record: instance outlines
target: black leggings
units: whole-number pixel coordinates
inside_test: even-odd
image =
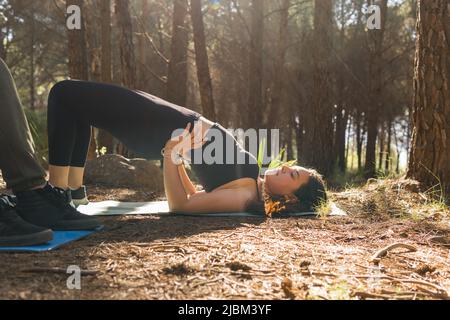
[[[113,85],[81,81],[67,80],[58,83],[51,89],[48,104],[49,165],[61,166],[84,167],[91,137],[91,126],[108,131],[131,150],[139,156],[151,160],[161,159],[161,151],[176,129],[184,129],[190,122],[194,128],[194,123],[202,116],[198,113],[170,103],[154,96],[140,91],[134,91]]]

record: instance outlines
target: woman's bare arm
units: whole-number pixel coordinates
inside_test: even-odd
[[[164,163],[164,181],[166,193],[169,205],[170,211],[176,213],[180,212],[187,213],[207,213],[240,212],[244,211],[247,203],[250,196],[248,190],[244,188],[219,190],[209,193],[203,192],[198,192],[194,190],[187,192],[180,176],[180,167],[173,162],[170,156],[165,156]]]
[[[198,192],[189,197],[189,200],[172,212],[189,213],[236,213],[245,211],[247,203],[251,196],[248,190],[244,188],[240,188],[238,189],[225,189],[214,191],[210,193],[202,192]]]
[[[179,174],[180,177],[185,190],[188,196],[190,196],[196,193],[197,192],[196,188],[189,177],[186,171],[186,169],[184,165],[180,165],[178,168]]]
[[[179,165],[174,163],[172,159],[172,149],[166,147],[164,158],[164,182],[165,192],[169,205],[170,210],[175,211],[184,206],[188,199],[188,195],[184,187],[179,174]]]
[[[171,156],[171,150],[167,149],[164,158],[164,180],[165,190],[171,212],[198,213],[241,212],[246,209],[245,207],[250,195],[246,188],[218,190],[210,193],[202,192],[194,192],[190,194],[186,191],[180,176],[180,165],[175,164]]]
[[[196,192],[189,194],[194,188],[184,169],[184,173],[191,186],[188,185],[188,191],[186,191],[180,172],[180,164],[175,163],[172,157],[174,150],[178,151],[178,145],[184,136],[189,134],[188,130],[190,126],[188,125],[185,134],[168,142],[165,149],[164,156],[164,182],[166,194],[169,204],[170,212],[199,213],[242,212],[245,208],[247,203],[251,196],[252,196],[247,188],[229,189],[225,189],[214,191],[210,193],[202,192]]]

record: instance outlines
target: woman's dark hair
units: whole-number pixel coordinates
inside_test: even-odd
[[[247,212],[259,213],[264,214],[270,217],[285,213],[311,212],[315,212],[320,205],[327,201],[328,198],[324,181],[321,175],[314,170],[308,170],[310,173],[310,177],[307,183],[303,185],[294,193],[294,197],[284,196],[274,196],[266,193],[263,195],[264,201],[252,201],[247,207]]]
[[[304,208],[309,210],[305,212],[314,212],[316,208],[322,204],[327,201],[327,196],[326,191],[325,184],[322,177],[318,173],[314,171],[311,175],[308,182],[304,185],[299,188],[294,194],[301,203]]]

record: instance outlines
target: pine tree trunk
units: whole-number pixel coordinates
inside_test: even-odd
[[[450,7],[447,0],[419,0],[418,5],[417,39],[416,44],[413,113],[413,120],[414,128],[408,175],[409,177],[417,179],[427,187],[432,187],[437,185],[449,194],[450,190],[450,124],[449,120],[450,110]]]
[[[87,55],[88,57],[88,74],[89,80],[97,82],[101,80],[100,59],[99,47],[97,39],[97,33],[92,31],[95,30],[96,18],[96,0],[89,1],[84,1],[84,13],[86,32]],[[95,128],[91,128],[91,141],[88,152],[88,159],[92,160],[96,158],[98,154],[97,141],[97,134],[98,130]]]
[[[383,166],[383,162],[385,143],[385,134],[383,126],[381,126],[379,133],[378,144],[379,148],[378,163],[378,170],[381,171]]]
[[[187,0],[174,0],[173,21],[172,31],[171,54],[168,70],[167,91],[166,96],[169,102],[182,106],[186,106],[187,102],[188,59],[188,52],[189,34],[187,28],[186,20],[188,12],[188,5]]]
[[[101,81],[101,64],[100,45],[97,33],[92,30],[96,30],[97,20],[96,16],[99,11],[97,7],[98,0],[92,0],[90,1],[85,1],[85,6],[86,34],[87,51],[88,59],[89,63],[88,64],[89,79],[97,82]]]
[[[101,78],[102,82],[107,83],[112,83],[112,71],[111,67],[112,65],[111,34],[112,30],[111,23],[111,0],[100,0],[101,20]],[[114,147],[114,139],[112,135],[108,132],[103,130],[99,130],[97,137],[97,141],[99,149],[104,148],[106,154],[112,154],[115,152]]]
[[[164,31],[164,24],[161,17],[162,16],[158,16],[158,35],[159,45],[159,49],[161,52],[165,52],[166,48],[165,50]]]
[[[335,161],[340,172],[346,172],[346,133],[348,121],[348,112],[345,108],[345,77],[346,71],[342,65],[341,66],[335,58],[333,62],[339,66],[335,72],[336,82],[336,104],[337,102],[335,121],[335,137],[333,147],[333,164]],[[346,31],[345,0],[340,0],[339,7],[339,15],[340,25],[338,50],[343,53],[346,46]]]
[[[347,143],[346,136],[348,126],[349,118],[348,111],[344,110],[344,113],[341,120],[342,124],[342,128],[340,134],[340,138],[336,140],[338,140],[337,151],[338,167],[341,172],[346,172],[347,168],[347,156],[346,147]]]
[[[303,161],[304,140],[303,137],[303,126],[301,120],[299,124],[297,124],[295,134],[296,132],[296,141],[297,153],[296,157],[299,162],[302,163]]]
[[[381,10],[381,30],[369,30],[368,32],[370,41],[372,48],[370,52],[369,91],[369,102],[367,113],[367,141],[366,150],[365,173],[365,178],[373,178],[376,173],[376,144],[378,132],[379,116],[380,118],[379,112],[382,107],[382,93],[383,83],[382,72],[384,67],[383,62],[383,48],[384,36],[387,14],[387,0],[377,0],[374,3],[379,5]],[[372,0],[368,0],[368,3],[372,3]]]
[[[0,58],[4,60],[6,60],[7,52],[6,54],[6,49],[3,43],[4,43],[4,39],[5,39],[4,35],[1,31],[0,34]]]
[[[85,33],[85,20],[82,15],[82,21],[81,30],[68,30],[68,47],[69,69],[69,76],[74,79],[84,80],[88,80],[88,61],[86,40]],[[75,5],[79,6],[82,14],[84,12],[83,7],[83,0],[66,0],[66,6]]]
[[[398,175],[400,172],[400,158],[401,150],[399,144],[399,138],[397,137],[397,133],[395,129],[395,126],[392,126],[394,141],[395,141],[396,159],[396,171],[395,171]]]
[[[68,30],[68,45],[69,67],[69,75],[72,79],[85,80],[89,80],[89,72],[87,48],[86,33],[85,35],[86,29],[85,18],[83,15],[84,9],[82,0],[66,0],[66,6],[77,5],[81,9],[82,17],[81,30]],[[96,146],[95,139],[91,139],[87,159],[91,160],[96,158]]]
[[[305,148],[304,153],[305,165],[318,169],[323,174],[327,176],[332,173],[333,153],[333,125],[332,120],[333,112],[331,98],[332,88],[330,67],[332,30],[333,20],[333,0],[316,0],[314,14],[314,56],[313,95],[311,103],[306,113],[305,130]]]
[[[262,91],[263,81],[263,52],[264,18],[264,0],[252,0],[251,9],[251,34],[249,56],[249,81],[248,104],[248,108],[245,115],[246,119],[246,129],[251,128],[255,129],[260,128],[262,124],[263,102],[263,95]]]
[[[140,34],[138,38],[138,56],[137,60],[138,60],[139,67],[144,69],[148,62],[147,56],[148,50],[147,51],[148,45],[148,40],[146,35],[149,17],[150,13],[149,4],[149,0],[142,0],[141,3],[142,7],[142,11],[139,24],[140,30],[139,32]],[[139,72],[138,79],[139,85],[139,89],[143,91],[150,91],[148,73],[146,72]]]
[[[362,152],[363,136],[361,122],[361,115],[359,111],[357,111],[357,115],[355,119],[356,123],[356,139],[357,153],[358,171],[361,171],[362,167]]]
[[[216,116],[213,95],[213,90],[208,58],[207,52],[202,9],[201,0],[191,0],[191,15],[194,34],[195,54],[196,58],[197,74],[199,83],[202,107],[203,112],[203,116],[215,122]]]
[[[387,124],[387,139],[386,146],[385,165],[385,171],[387,175],[390,172],[392,164],[391,155],[392,134],[392,124],[390,120],[389,120]]]
[[[6,27],[7,20],[0,16],[0,58],[4,60],[5,62],[7,54],[5,46],[5,35],[3,31],[3,28]]]
[[[120,37],[120,55],[122,79],[121,78],[122,85],[126,86],[127,88],[134,89],[136,85],[136,60],[134,51],[133,32],[130,10],[130,4],[129,0],[115,0],[115,7]]]
[[[115,11],[117,18],[117,23],[119,28],[120,40],[119,38],[120,48],[121,76],[122,76],[121,82],[123,86],[134,90],[136,86],[136,60],[134,51],[132,22],[130,12],[130,4],[129,0],[115,0]],[[119,144],[118,151],[123,156],[131,158],[132,154],[123,144]]]
[[[282,98],[285,86],[283,80],[286,74],[285,69],[286,54],[287,50],[289,13],[289,11],[291,0],[283,0],[279,15],[280,17],[280,21],[278,35],[277,55],[274,62],[273,89],[271,96],[271,101],[268,114],[268,120],[267,127],[270,129],[275,128],[279,128],[280,125],[279,120],[287,113],[282,111]],[[289,113],[287,116],[291,116]]]
[[[337,163],[338,167],[341,172],[346,172],[346,136],[348,121],[348,112],[342,108],[342,103],[339,103],[336,112],[336,128],[333,155],[336,160],[337,158]],[[339,94],[343,94],[342,92]]]
[[[288,105],[283,109],[283,103],[285,99],[285,87],[284,78],[286,75],[286,70],[285,66],[286,58],[288,35],[289,9],[291,0],[283,0],[279,12],[279,17],[278,40],[276,55],[273,65],[272,90],[268,104],[267,119],[266,127],[269,129],[279,129],[282,140],[280,146],[286,149],[286,158],[292,157],[292,142],[290,138],[293,135],[290,133],[292,120],[292,108]],[[269,130],[267,140],[267,147],[269,152],[272,152],[272,140],[271,133]],[[261,114],[264,112],[260,106],[250,115]],[[256,128],[262,124],[255,123],[253,128]],[[258,84],[261,79],[258,79]]]
[[[290,114],[290,118],[288,124],[286,132],[287,143],[287,147],[286,151],[287,159],[294,159],[293,139],[293,132],[296,124],[295,121],[295,117],[292,116],[292,114]]]
[[[101,16],[101,77],[103,82],[108,83],[112,83],[112,59],[111,36],[112,31],[111,22],[111,0],[100,0]]]
[[[35,102],[36,95],[35,72],[35,45],[36,39],[35,16],[34,11],[32,11],[30,19],[31,19],[30,34],[30,69],[30,106],[31,110],[35,110],[36,106],[36,100]],[[33,3],[32,6],[34,5]]]
[[[348,162],[350,158],[350,148],[351,136],[352,135],[348,134],[346,136],[346,143],[344,147],[344,151],[343,158],[345,162],[345,171],[347,171]],[[352,127],[352,118],[350,118],[347,116],[348,117],[347,124],[346,132],[350,132],[350,131]],[[353,152],[352,152],[351,157],[350,169],[353,169],[354,159],[354,157]],[[354,150],[354,146],[352,146],[352,151],[353,151]]]

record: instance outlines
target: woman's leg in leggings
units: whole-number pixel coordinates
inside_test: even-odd
[[[68,181],[68,185],[71,189],[75,190],[79,188],[83,185],[83,181],[86,158],[90,144],[91,138],[92,128],[89,123],[78,120],[77,125],[77,132],[74,147],[72,154],[70,167],[69,172]]]
[[[82,162],[77,161],[71,162],[70,166],[60,166],[50,165],[49,168],[50,177],[49,182],[54,186],[65,189],[69,188],[75,190],[79,188],[83,185],[84,170],[85,165],[84,161]],[[87,154],[87,149],[85,150],[84,145],[87,141],[87,147],[90,143],[90,136],[91,128],[89,125],[89,130],[83,130],[85,132],[80,134],[80,131],[77,131],[77,141],[75,144],[74,150],[78,150],[83,149],[82,151],[73,152],[73,154]],[[89,137],[86,136],[86,131],[89,131]]]
[[[200,116],[193,111],[173,105],[149,94],[132,91],[125,88],[112,85],[81,81],[66,80],[55,85],[50,92],[48,107],[49,161],[50,167],[50,182],[56,186],[64,188],[73,187],[79,187],[80,180],[86,160],[91,134],[91,126],[107,131],[139,156],[144,158],[158,160],[161,156],[161,150],[172,135],[174,130],[185,128],[188,122],[193,125]]]
[[[64,96],[67,92],[64,89],[64,81],[60,86],[56,85],[52,90],[49,97],[48,112],[48,122],[49,144],[53,149],[57,144],[59,151],[57,161],[53,155],[49,168],[49,181],[52,185],[66,190],[70,187],[74,189],[81,187],[83,179],[84,168],[91,137],[91,127],[89,123],[81,121],[72,113],[65,106],[70,103],[70,97]],[[60,144],[62,133],[66,142]],[[60,129],[65,128],[63,133]]]

